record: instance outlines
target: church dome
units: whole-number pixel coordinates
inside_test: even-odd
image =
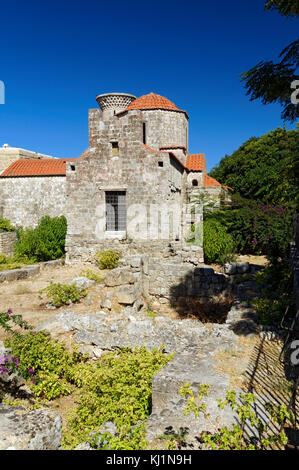
[[[176,105],[172,102],[166,98],[157,94],[153,93],[149,93],[138,98],[131,102],[126,109],[126,111],[136,109],[142,110],[155,109],[163,109],[167,110],[180,111]]]

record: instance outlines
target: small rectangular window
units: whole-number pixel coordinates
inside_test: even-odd
[[[126,191],[106,191],[106,231],[126,231]]]
[[[75,165],[71,165],[71,170],[74,171],[75,171]]]
[[[158,164],[159,167],[163,167],[164,165],[163,161],[159,161]]]
[[[146,144],[146,123],[143,123],[143,144]]]
[[[119,149],[118,142],[114,142],[110,143],[112,144],[112,152],[113,156],[118,156],[119,154]]]

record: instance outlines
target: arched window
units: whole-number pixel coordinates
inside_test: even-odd
[[[198,180],[197,179],[193,179],[192,181],[192,185],[193,187],[197,187],[198,185]]]

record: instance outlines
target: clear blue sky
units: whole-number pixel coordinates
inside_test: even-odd
[[[239,74],[254,66],[261,60],[276,59],[279,52],[298,36],[299,22],[295,19],[287,19],[274,12],[263,12],[264,0],[162,1],[102,1],[10,0],[1,4],[0,51],[0,79],[6,84],[6,105],[0,105],[0,147],[4,143],[60,157],[77,157],[88,147],[88,109],[97,107],[95,95],[112,91],[127,92],[139,96],[152,91],[167,97],[189,113],[189,152],[205,152],[209,170],[226,154],[230,154],[252,135],[259,136],[282,124],[279,105],[264,106],[257,102],[250,102],[240,81]]]

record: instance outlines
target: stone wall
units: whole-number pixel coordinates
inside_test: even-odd
[[[154,152],[142,145],[143,127],[143,120],[142,111],[136,110],[117,116],[105,116],[101,110],[95,109],[89,111],[89,128],[90,146],[75,163],[67,163],[67,203],[66,212],[68,219],[68,230],[66,246],[67,254],[67,259],[89,260],[97,250],[117,247],[118,243],[115,236],[113,240],[105,240],[107,236],[105,224],[105,191],[126,191],[127,219],[126,238],[135,240],[141,246],[156,245],[163,249],[171,239],[180,239],[181,234],[173,233],[167,237],[153,236],[149,229],[149,216],[151,208],[156,205],[159,210],[169,207],[173,203],[179,205],[179,211],[183,221],[184,181],[185,176],[184,167],[167,152]],[[140,216],[147,214],[136,230],[134,223],[140,209]],[[162,216],[154,228],[166,223]],[[118,151],[114,154],[112,143],[118,143]],[[181,113],[169,113],[177,115],[185,115]]]
[[[146,124],[146,144],[155,150],[159,150],[161,148],[169,145],[174,146],[182,146],[188,149],[188,120],[184,112],[160,110],[144,110],[142,113],[142,119]]]
[[[36,226],[43,215],[48,215],[52,217],[57,216],[66,215],[65,203],[66,201],[66,178],[62,176],[43,177],[29,177],[1,178],[0,185],[0,202],[2,217],[10,220],[11,224],[16,226],[31,227]]]
[[[166,262],[162,263],[160,259],[148,258],[143,261],[144,265],[143,272],[143,286],[145,297],[152,296],[158,299],[164,298],[172,304],[184,299],[192,297],[197,297],[206,300],[213,297],[226,296],[229,285],[228,279],[225,275],[217,273],[210,267],[203,265],[196,267],[189,263]]]
[[[0,254],[3,254],[7,256],[13,256],[14,250],[14,246],[17,240],[17,236],[15,232],[0,232]]]
[[[209,301],[213,303],[226,300],[230,294],[231,290],[231,283],[228,277],[222,274],[217,273],[210,267],[203,265],[196,267],[190,263],[180,263],[175,260],[171,261],[158,258],[153,258],[147,255],[126,256],[119,261],[119,267],[110,271],[107,275],[104,282],[106,287],[111,290],[107,295],[102,305],[103,309],[108,306],[116,300],[120,304],[134,306],[137,310],[143,304],[144,300],[150,305],[153,301],[158,305],[162,304],[172,306],[182,306],[187,304],[193,299],[203,302]]]

